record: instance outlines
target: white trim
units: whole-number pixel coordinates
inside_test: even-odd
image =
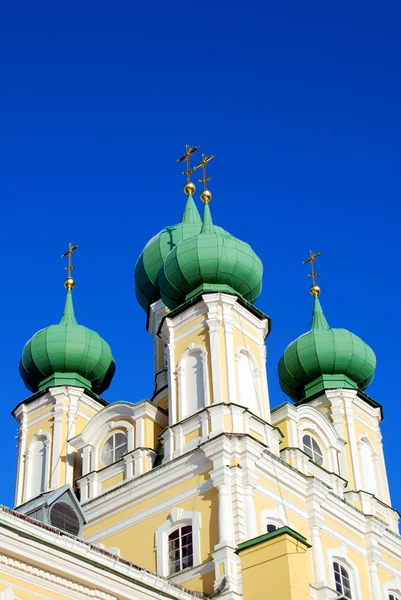
[[[184,511],[183,509],[175,507],[171,511],[167,520],[157,528],[155,536],[156,543],[157,563],[157,573],[166,577],[170,575],[169,570],[168,541],[169,534],[176,530],[178,527],[187,525],[192,527],[193,561],[193,568],[201,563],[200,554],[200,540],[201,516],[199,512],[193,511]]]
[[[330,584],[333,589],[336,590],[336,586],[334,574],[334,568],[333,563],[337,562],[345,568],[349,575],[352,596],[352,600],[362,600],[360,580],[358,570],[354,563],[349,558],[347,555],[347,549],[344,544],[335,549],[330,549],[327,551],[330,579]]]
[[[42,430],[38,430],[33,437],[24,455],[24,462],[25,466],[24,471],[24,479],[23,502],[25,502],[33,497],[32,492],[32,479],[38,477],[38,473],[33,469],[32,458],[32,446],[40,438],[44,439],[45,456],[44,477],[44,489],[39,491],[38,495],[48,490],[50,486],[50,465],[51,443],[51,439],[49,434]]]
[[[204,405],[199,409],[196,412],[205,408],[210,405],[208,374],[208,353],[203,345],[190,343],[179,359],[176,372],[178,381],[178,421],[188,418],[195,413],[185,414],[183,412],[184,404],[186,400],[184,396],[184,389],[185,385],[184,381],[185,375],[185,367],[183,366],[183,362],[186,358],[195,354],[200,354],[202,365],[203,389],[203,401]]]
[[[400,578],[396,576],[394,576],[391,580],[383,584],[383,588],[384,596],[385,600],[388,600],[389,596],[389,594],[395,594],[397,598],[401,599],[401,587]]]

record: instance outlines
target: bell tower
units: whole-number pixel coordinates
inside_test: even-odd
[[[79,324],[75,316],[72,293],[75,283],[71,275],[73,267],[71,261],[72,253],[79,247],[69,244],[69,250],[62,257],[68,257],[68,275],[64,284],[67,291],[62,319],[58,325],[51,325],[37,332],[25,345],[20,363],[20,373],[25,385],[34,394],[17,405],[13,413],[19,424],[15,504],[17,506],[45,492],[69,483],[73,488],[76,477],[80,474],[81,457],[69,444],[70,439],[81,432],[90,419],[107,404],[99,395],[108,388],[115,371],[115,362],[109,346],[97,333]]]

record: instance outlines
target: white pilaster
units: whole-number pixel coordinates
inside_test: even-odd
[[[208,309],[208,314],[206,322],[209,331],[210,347],[210,353],[212,380],[212,389],[213,403],[221,403],[223,400],[221,378],[221,363],[219,337],[219,323],[221,319],[218,309],[219,294],[207,294],[202,297]]]

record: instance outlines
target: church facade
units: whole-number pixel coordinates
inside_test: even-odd
[[[290,400],[271,410],[264,344],[270,330],[270,318],[253,305],[261,291],[263,265],[250,246],[213,224],[209,203],[212,197],[206,186],[206,164],[210,158],[203,155],[204,181],[202,219],[192,197],[194,192],[189,161],[193,149],[187,148],[187,201],[181,221],[153,237],[140,255],[135,270],[137,299],[147,313],[147,328],[154,346],[154,393],[151,401],[107,403],[100,395],[112,382],[115,366],[110,346],[96,333],[77,323],[72,300],[74,281],[68,276],[65,309],[60,323],[35,333],[24,348],[19,372],[32,395],[13,409],[19,428],[14,509],[0,507],[0,598],[13,599],[182,599],[220,597],[230,600],[335,600],[401,600],[401,540],[398,530],[398,513],[391,505],[380,431],[381,406],[365,392],[375,373],[375,355],[368,345],[350,331],[330,327],[321,308],[318,285],[312,285],[312,327],[287,347],[278,366],[281,387]],[[69,268],[74,248],[69,245]]]

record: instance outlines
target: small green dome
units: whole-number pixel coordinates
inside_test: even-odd
[[[67,385],[87,388],[99,395],[108,388],[115,373],[115,362],[109,345],[101,338],[99,334],[77,323],[74,312],[71,290],[68,290],[63,316],[59,324],[50,326],[37,332],[25,345],[20,363],[20,374],[27,388],[33,392],[52,386]]]
[[[206,204],[203,225],[200,234],[185,240],[175,246],[166,258],[159,273],[158,282],[162,300],[171,309],[178,307],[185,301],[204,291],[222,291],[240,296],[252,303],[257,299],[261,292],[262,284],[263,267],[261,261],[248,244],[237,239],[218,227],[213,225],[208,204]]]
[[[342,388],[350,388],[363,390],[373,381],[376,364],[376,358],[374,352],[362,339],[345,329],[330,328],[325,318],[318,298],[316,296],[314,303],[312,326],[311,330],[298,338],[287,347],[279,362],[278,370],[281,389],[289,396],[299,402],[325,389]]]
[[[157,279],[159,271],[166,257],[176,244],[199,233],[202,226],[202,222],[192,196],[188,196],[181,222],[175,225],[171,226],[165,228],[151,239],[147,244],[139,257],[135,267],[136,296],[139,303],[146,312],[152,303],[160,299],[160,293],[158,288]]]

